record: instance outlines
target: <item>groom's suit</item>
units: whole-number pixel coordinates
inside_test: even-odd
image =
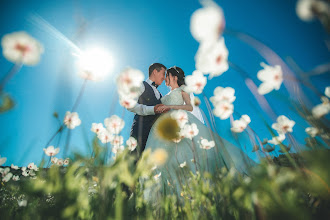
[[[162,97],[160,93],[154,85],[153,86],[151,80],[147,79],[148,82],[144,81],[143,83],[144,87],[144,92],[139,96],[138,103],[136,107],[129,110],[136,113],[135,114],[131,130],[130,136],[134,137],[138,141],[138,145],[136,149],[138,157],[140,157],[145,148],[146,143],[152,126],[156,120],[161,114],[154,114],[153,107],[158,104],[162,104],[160,98]]]

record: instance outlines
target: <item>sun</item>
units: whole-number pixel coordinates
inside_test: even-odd
[[[99,47],[94,47],[82,52],[78,55],[77,65],[79,73],[85,78],[92,80],[99,80],[103,79],[110,73],[114,66],[114,59],[112,55],[106,50]]]

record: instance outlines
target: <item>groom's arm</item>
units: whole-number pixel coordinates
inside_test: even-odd
[[[159,113],[157,111],[158,105],[154,106],[149,106],[137,103],[133,108],[128,108],[126,109],[136,114],[144,116],[149,115],[155,115],[155,113]],[[145,90],[144,84],[142,84],[140,90],[140,95],[141,93],[142,95]]]

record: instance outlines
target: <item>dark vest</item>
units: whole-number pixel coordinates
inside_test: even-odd
[[[144,150],[145,146],[150,130],[152,126],[156,120],[160,115],[161,114],[143,116],[136,114],[135,114],[131,130],[131,136],[136,138],[140,147],[139,152],[140,154]],[[161,100],[156,98],[155,94],[152,87],[146,82],[144,81],[143,83],[145,88],[144,92],[141,94],[138,100],[138,103],[141,104],[148,106],[154,106],[158,104],[161,104]],[[160,97],[162,97],[161,94]]]

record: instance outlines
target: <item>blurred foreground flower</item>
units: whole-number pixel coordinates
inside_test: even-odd
[[[103,143],[107,143],[112,141],[114,137],[114,135],[110,133],[107,129],[103,129],[105,130],[99,132],[97,136],[99,140]]]
[[[46,148],[48,149],[44,148],[43,151],[44,151],[46,155],[51,157],[57,155],[59,153],[60,149],[61,148],[56,148],[55,150],[54,146],[50,146],[48,147]]]
[[[277,118],[277,123],[273,123],[272,126],[272,128],[276,130],[280,135],[280,133],[284,134],[288,132],[292,132],[293,131],[292,129],[295,124],[295,122],[294,121],[287,118],[286,116],[282,115]]]
[[[23,31],[19,31],[21,32],[14,32],[10,34],[3,36],[1,43],[3,50],[3,54],[6,59],[14,63],[21,63],[27,65],[35,65],[39,62],[40,58],[40,56],[44,51],[43,46],[35,39],[25,32]]]
[[[202,139],[200,143],[200,148],[208,150],[214,147],[215,146],[215,142],[212,140],[213,141],[209,141],[206,139]]]
[[[171,117],[177,120],[177,122],[180,128],[184,127],[184,126],[188,121],[188,115],[186,111],[182,110],[176,110],[172,112],[171,113]]]
[[[323,19],[329,19],[330,11],[330,5],[328,2],[317,0],[299,0],[297,3],[296,8],[296,12],[299,18],[304,21],[310,21],[314,19],[316,17],[320,19],[323,23]]]
[[[322,98],[321,96],[322,103],[317,105],[312,109],[312,113],[315,118],[320,118],[325,115],[329,113],[330,111],[330,103],[327,97],[323,96]]]
[[[9,172],[9,173],[6,174],[2,179],[3,182],[7,182],[12,178],[13,174]]]
[[[19,168],[20,167],[13,165],[15,164],[11,164],[11,169],[18,170]]]
[[[106,118],[104,121],[104,124],[109,132],[113,134],[119,134],[124,127],[125,123],[120,117],[116,115],[112,115],[110,118]]]
[[[167,141],[171,141],[174,139],[178,138],[178,133],[180,132],[180,128],[178,123],[176,119],[172,118],[169,113],[168,113],[160,116],[158,120],[157,120],[155,124],[156,128],[157,135],[162,139]]]
[[[35,165],[32,161],[32,163],[28,164],[28,168],[31,170],[33,170],[38,171],[38,167],[36,165],[36,163]]]
[[[201,94],[207,82],[207,79],[201,71],[197,70],[196,70],[191,74],[193,75],[186,76],[185,79],[186,86],[184,89],[187,93],[191,93],[192,92],[196,94]]]
[[[315,137],[318,133],[319,135],[319,129],[318,129],[314,127],[309,127],[305,129],[305,132],[312,137]]]
[[[260,65],[265,69],[260,70],[257,74],[258,79],[262,81],[258,89],[259,94],[263,95],[268,93],[275,89],[278,90],[279,90],[281,85],[283,81],[283,74],[281,66],[277,65],[273,67],[274,66],[270,66],[262,62]]]
[[[283,134],[279,134],[279,136],[275,137],[274,137],[270,140],[267,142],[271,144],[277,145],[281,144],[284,140],[285,139],[285,135]]]
[[[126,142],[127,145],[129,150],[132,151],[134,151],[137,146],[137,140],[133,137],[129,137],[129,138]]]
[[[4,164],[6,162],[7,158],[6,157],[2,157],[2,159],[0,154],[0,166]]]
[[[235,93],[235,89],[234,89],[230,87],[222,88],[224,87],[216,87],[214,90],[214,96],[210,98],[210,100],[215,107],[218,103],[219,103],[223,101],[230,102],[228,103],[232,103],[236,100]]]
[[[240,119],[239,120],[235,120],[232,124],[231,131],[238,133],[240,133],[244,131],[247,126],[251,121],[250,117],[247,115],[242,115]]]
[[[18,201],[18,205],[19,207],[23,207],[27,206],[27,200],[20,200],[22,201]]]
[[[157,165],[155,166],[160,166],[164,164],[165,164],[165,161],[166,163],[168,157],[168,153],[163,149],[161,148],[156,149],[153,153],[152,153],[150,157],[153,164]]]
[[[195,137],[199,132],[199,129],[198,129],[196,124],[194,123],[192,124],[186,124],[183,128],[183,133],[185,137],[192,140],[194,136]]]
[[[325,88],[325,92],[324,92],[327,97],[330,98],[330,86],[329,86]]]
[[[197,10],[192,14],[190,22],[190,28],[192,36],[199,42],[208,41],[213,41],[217,40],[222,33],[224,29],[225,25],[225,21],[222,9],[218,6],[214,4],[209,6],[201,8]]]
[[[186,161],[185,161],[178,166],[182,168],[186,166]]]
[[[226,101],[221,101],[216,105],[214,110],[213,111],[214,115],[218,117],[223,120],[229,118],[231,114],[232,115],[234,107],[233,104],[230,103]]]
[[[74,129],[75,127],[80,125],[81,123],[81,119],[80,121],[79,116],[77,112],[72,112],[72,113],[68,111],[67,110],[64,120],[64,124],[70,129]]]
[[[205,42],[201,44],[200,45],[198,50],[195,56],[196,68],[198,70],[204,73],[205,74],[210,74],[210,78],[221,75],[222,74],[227,71],[229,67],[228,62],[228,51],[225,45],[224,39],[223,37],[218,40],[214,42]]]
[[[97,134],[105,129],[106,128],[104,128],[102,123],[92,123],[92,126],[91,131]]]

